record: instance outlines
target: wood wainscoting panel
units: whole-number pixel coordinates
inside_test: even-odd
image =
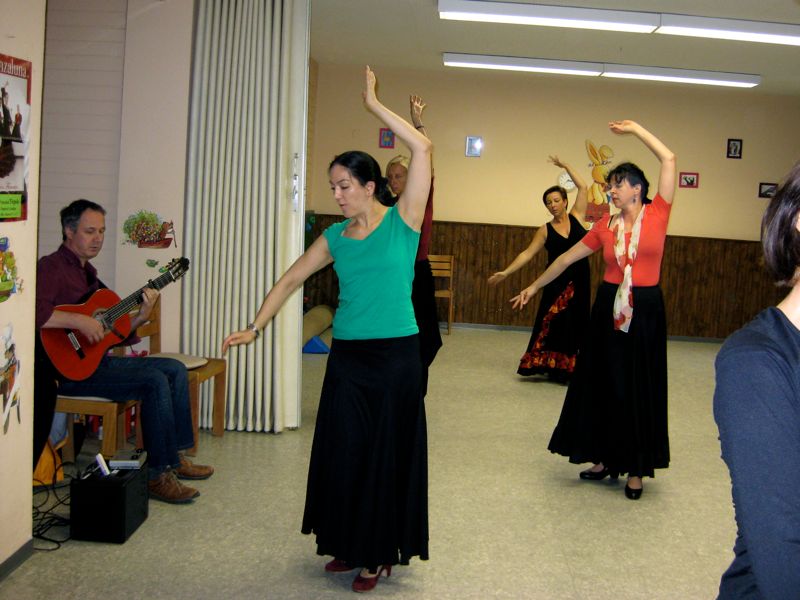
[[[787,292],[774,286],[764,272],[760,242],[675,236],[667,236],[660,282],[664,293],[669,336],[722,339],[746,323],[765,307],[776,305]],[[434,221],[430,253],[455,255],[454,295],[456,299],[454,323],[525,327],[532,327],[540,295],[521,312],[512,310],[509,300],[545,269],[547,252],[542,251],[526,266],[495,288],[490,288],[487,283],[488,276],[508,265],[518,253],[529,245],[537,228],[520,226]],[[338,284],[333,268],[329,266],[311,277],[303,290],[309,306],[324,304],[336,307],[338,294]],[[314,239],[328,226],[342,219],[341,215],[316,214],[311,232]],[[597,252],[590,259],[593,294],[602,279],[603,265],[601,253]],[[439,306],[440,317],[446,315],[446,302]]]

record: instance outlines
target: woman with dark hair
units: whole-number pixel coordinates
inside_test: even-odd
[[[415,257],[430,184],[432,143],[427,138],[377,100],[375,74],[367,66],[365,73],[364,105],[402,140],[411,151],[407,185],[393,208],[380,202],[388,197],[387,182],[374,158],[365,153],[351,150],[336,157],[329,166],[330,185],[345,220],[329,227],[272,287],[251,324],[225,338],[222,353],[232,346],[254,342],[286,300],[311,274],[332,263],[340,281],[339,304],[333,322],[333,339],[318,410],[310,462],[302,533],[316,535],[317,553],[335,557],[324,568],[331,573],[363,568],[353,582],[353,590],[361,592],[373,590],[381,574],[390,575],[393,564],[407,564],[412,556],[428,559],[427,466],[426,420],[421,392],[418,331],[411,302],[411,290]]]
[[[426,396],[429,368],[442,344],[436,305],[434,280],[428,256],[432,231],[433,215],[433,175],[421,228],[420,238],[414,265],[414,278],[412,288],[412,303],[419,331],[420,353],[422,364],[422,395]],[[393,195],[386,205],[393,206],[405,189],[408,180],[409,158],[401,154],[391,159],[386,165],[386,175],[389,187]],[[427,132],[421,118],[426,104],[419,95],[410,95],[410,112],[412,123],[417,130],[427,137]]]
[[[590,299],[590,272],[588,259],[584,258],[575,262],[544,288],[528,346],[520,361],[517,373],[524,376],[546,374],[551,380],[566,384],[573,373],[580,340],[588,325]],[[543,247],[547,250],[548,258],[547,266],[583,238],[586,233],[584,222],[588,201],[588,186],[575,170],[556,156],[550,156],[549,160],[557,167],[565,169],[578,190],[572,209],[568,212],[568,198],[566,189],[554,185],[543,192],[542,202],[554,218],[537,230],[529,246],[519,254],[504,270],[494,273],[488,280],[489,286],[495,286],[530,262]]]
[[[714,414],[719,430],[723,458],[729,469],[738,532],[734,548],[735,559],[721,578],[719,598],[724,600],[743,598],[785,599],[798,597],[800,588],[800,163],[797,163],[770,201],[762,221],[761,233],[766,269],[776,284],[789,288],[789,294],[775,307],[767,308],[726,340],[716,359],[716,388],[714,396]]]
[[[663,298],[659,284],[661,261],[676,180],[675,155],[657,138],[636,122],[626,120],[609,122],[609,128],[613,133],[636,135],[661,163],[657,193],[651,201],[647,196],[649,185],[641,169],[631,163],[621,164],[608,174],[610,200],[619,212],[596,223],[583,239],[557,259],[540,277],[511,300],[515,308],[523,308],[535,294],[572,264],[602,248],[606,269],[592,309],[590,325],[569,386],[559,421],[548,446],[549,451],[568,457],[572,463],[593,462],[593,467],[580,473],[580,479],[595,481],[628,473],[625,496],[633,500],[640,498],[643,490],[642,477],[654,477],[654,469],[668,467],[666,328]]]

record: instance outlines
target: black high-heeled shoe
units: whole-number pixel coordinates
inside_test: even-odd
[[[600,471],[593,471],[590,469],[585,470],[579,473],[579,477],[583,480],[598,481],[605,479],[605,477],[610,476],[611,479],[618,479],[620,473],[609,470],[606,466]]]
[[[643,487],[638,489],[632,488],[626,483],[624,490],[626,498],[633,500],[638,500],[642,495],[643,491]]]

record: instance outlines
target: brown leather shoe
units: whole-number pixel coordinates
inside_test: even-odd
[[[199,465],[193,463],[182,454],[180,456],[180,466],[175,471],[176,476],[180,479],[191,480],[199,480],[208,479],[214,472],[213,466]]]
[[[170,503],[179,504],[189,503],[201,493],[195,489],[181,484],[177,479],[173,471],[165,471],[157,479],[148,481],[148,489],[150,498]]]

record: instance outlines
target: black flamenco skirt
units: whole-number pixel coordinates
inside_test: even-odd
[[[427,454],[426,416],[420,389],[421,368],[418,335],[408,337],[368,340],[333,340],[319,405],[309,467],[306,502],[302,526],[303,534],[315,533],[318,554],[336,557],[351,566],[373,568],[379,565],[408,564],[410,558],[428,559]]]
[[[585,338],[557,425],[552,435],[548,448],[551,452],[565,456],[573,463],[602,463],[611,470],[634,476],[654,476],[654,469],[667,468],[670,460],[667,415],[667,372],[665,312],[662,293],[659,286],[633,288],[633,317],[628,334],[614,330],[612,311],[617,285],[603,282],[599,288],[592,311],[589,335]]]
[[[524,376],[543,374],[558,382],[568,382],[574,371],[580,343],[588,327],[589,319],[589,307],[588,270],[584,287],[571,280],[557,280],[544,288],[531,336],[526,351],[520,359],[517,374]]]
[[[442,345],[442,339],[439,324],[435,295],[435,285],[429,260],[427,258],[415,262],[415,274],[413,282],[411,298],[419,331],[420,355],[425,369],[431,365],[439,349]]]

